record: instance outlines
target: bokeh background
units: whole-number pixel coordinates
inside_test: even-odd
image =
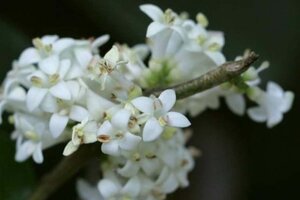
[[[265,125],[252,122],[247,116],[241,118],[231,113],[224,104],[219,111],[207,111],[192,121],[195,132],[191,143],[202,150],[203,156],[197,159],[197,166],[190,176],[191,184],[189,188],[177,192],[168,199],[205,200],[265,200],[300,199],[300,158],[299,103],[298,99],[299,89],[300,47],[299,37],[300,33],[300,3],[296,0],[250,0],[246,1],[228,0],[168,0],[152,1],[134,0],[25,0],[0,0],[0,61],[1,81],[10,68],[12,60],[17,58],[22,50],[30,45],[32,38],[48,34],[57,34],[61,36],[69,36],[77,38],[87,38],[107,33],[111,34],[111,42],[103,48],[107,49],[116,41],[131,45],[145,41],[146,28],[150,21],[144,14],[139,11],[138,6],[143,3],[154,3],[165,9],[169,7],[176,11],[187,11],[194,17],[199,10],[206,14],[210,22],[209,29],[214,30],[221,30],[225,32],[226,42],[224,52],[228,60],[234,59],[236,55],[243,53],[245,48],[251,48],[261,55],[259,63],[265,60],[271,61],[271,67],[262,74],[265,81],[271,79],[277,82],[285,88],[295,92],[296,98],[292,111],[285,115],[284,121],[273,129],[267,129]],[[37,165],[30,160],[21,164],[14,161],[15,144],[10,140],[9,135],[12,128],[5,124],[0,128],[0,200],[23,200],[37,182],[41,175],[52,168],[62,157],[58,152],[62,152],[63,146],[57,146],[45,152],[45,164]],[[73,179],[50,199],[76,199]]]

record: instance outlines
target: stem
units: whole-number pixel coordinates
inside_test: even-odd
[[[253,52],[249,52],[242,60],[236,61],[227,62],[213,70],[212,70],[205,74],[199,77],[189,81],[173,86],[165,88],[146,90],[143,94],[147,96],[153,94],[157,96],[163,91],[167,89],[174,89],[176,93],[177,100],[182,99],[211,88],[221,84],[230,80],[238,76],[242,73],[246,71],[250,66],[253,63],[258,59],[258,55]]]
[[[88,161],[97,156],[99,157],[99,150],[100,148],[98,143],[93,143],[95,144],[82,145],[76,153],[62,159],[54,169],[43,177],[42,178],[39,184],[29,199],[30,200],[46,200],[50,196],[68,180],[78,173],[80,169],[86,165]]]
[[[203,91],[211,88],[225,82],[230,80],[235,77],[238,76],[249,68],[252,63],[258,59],[258,55],[253,52],[249,52],[243,59],[238,61],[228,62],[213,70],[212,70],[198,78],[170,87],[161,89],[149,90],[144,92],[144,95],[149,95],[151,94],[158,95],[164,90],[169,88],[176,90],[177,99],[182,99],[192,95]],[[59,188],[68,180],[72,177],[91,159],[96,156],[99,156],[99,150],[100,148],[98,142],[93,144],[83,145],[73,154],[67,157],[63,158],[61,162],[48,174],[47,174],[41,179],[40,183],[36,189],[31,196],[30,200],[45,200]]]

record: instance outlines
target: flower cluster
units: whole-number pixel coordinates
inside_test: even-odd
[[[222,51],[225,42],[222,32],[205,30],[209,22],[202,13],[197,14],[195,22],[185,15],[176,13],[170,9],[164,11],[153,5],[147,4],[139,8],[154,21],[148,27],[146,35],[147,43],[129,47],[125,44],[116,44],[104,55],[100,55],[99,47],[108,41],[109,36],[105,35],[96,39],[80,40],[55,36],[45,36],[33,40],[33,47],[26,49],[14,63],[12,69],[7,75],[3,83],[0,99],[0,116],[4,110],[12,114],[7,119],[16,128],[11,137],[16,140],[16,161],[23,161],[32,156],[36,163],[43,163],[43,150],[59,143],[66,142],[63,154],[67,156],[77,151],[81,144],[101,142],[101,152],[109,157],[102,164],[103,177],[95,187],[82,180],[78,181],[78,191],[82,199],[90,200],[95,199],[132,199],[161,200],[178,188],[189,186],[187,176],[194,166],[193,156],[198,153],[195,149],[186,147],[186,136],[184,128],[190,126],[190,122],[183,114],[188,113],[192,116],[198,115],[207,108],[215,109],[219,107],[219,97],[224,97],[227,105],[235,113],[242,116],[246,111],[252,120],[259,122],[266,122],[269,128],[281,122],[284,113],[292,107],[293,92],[284,92],[280,86],[272,82],[268,83],[266,92],[257,86],[260,82],[259,73],[267,67],[269,63],[265,62],[258,68],[251,67],[241,75],[221,85],[182,100],[176,100],[176,92],[172,89],[163,90],[159,96],[143,96],[143,90],[148,89],[167,87],[198,77],[222,64],[226,61]],[[246,110],[246,97],[259,105]],[[149,58],[148,64],[144,61]]]

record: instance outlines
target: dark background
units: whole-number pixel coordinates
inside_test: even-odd
[[[224,52],[228,60],[234,59],[236,55],[243,53],[245,48],[251,48],[261,55],[259,62],[266,60],[271,61],[271,67],[262,74],[265,81],[271,79],[282,85],[284,89],[294,90],[296,98],[292,111],[285,115],[284,121],[273,129],[267,129],[265,125],[252,122],[247,116],[240,118],[231,113],[224,104],[219,111],[208,111],[193,120],[194,136],[191,143],[202,150],[203,156],[197,160],[196,168],[191,174],[191,186],[187,189],[179,191],[169,199],[208,200],[265,200],[300,199],[300,137],[298,129],[299,107],[298,95],[299,91],[300,44],[299,40],[300,4],[298,0],[251,0],[247,1],[229,0],[152,1],[98,0],[29,0],[22,1],[12,0],[0,0],[0,59],[1,81],[10,68],[12,60],[17,58],[22,50],[30,45],[32,38],[48,34],[55,34],[80,38],[96,37],[106,33],[111,34],[111,42],[103,47],[107,50],[114,41],[125,42],[131,45],[144,41],[146,28],[150,21],[138,8],[140,4],[148,2],[154,3],[165,9],[169,7],[178,12],[187,10],[193,18],[198,11],[205,13],[210,22],[209,29],[225,31],[226,43]],[[43,165],[36,165],[30,160],[21,164],[14,162],[15,143],[9,140],[10,127],[5,124],[1,127],[0,140],[0,200],[20,200],[32,189],[41,175],[50,169],[63,157],[56,152],[62,152],[63,146],[57,146],[45,152],[45,161]],[[75,199],[74,185],[71,181],[51,199]]]

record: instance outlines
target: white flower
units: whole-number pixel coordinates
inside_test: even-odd
[[[180,35],[182,36],[184,35],[183,31],[176,25],[180,24],[180,18],[170,9],[168,9],[164,12],[158,7],[154,5],[150,4],[145,4],[140,6],[140,9],[154,21],[148,26],[146,37],[151,37],[165,30],[171,30],[176,32]]]
[[[102,144],[102,152],[111,155],[116,156],[120,155],[120,150],[124,149],[125,150],[131,150],[137,147],[137,146],[141,140],[140,136],[135,135],[129,132],[128,129],[128,125],[131,114],[129,110],[123,109],[122,109],[112,116],[111,122],[109,121],[105,121],[100,127],[98,131],[98,140],[103,143]]]
[[[267,90],[266,92],[260,91],[260,93],[255,100],[258,104],[259,106],[251,108],[248,109],[248,114],[252,120],[259,122],[267,122],[267,126],[270,128],[281,122],[283,118],[283,114],[290,110],[291,108],[294,97],[294,95],[291,91],[284,92],[282,88],[277,84],[273,82],[269,82],[267,85]]]
[[[185,116],[180,113],[176,112],[169,112],[174,105],[176,101],[176,96],[174,90],[166,90],[162,92],[158,98],[142,97],[138,97],[130,102],[139,110],[144,113],[147,118],[148,118],[145,124],[143,131],[143,140],[148,142],[157,139],[163,131],[165,125],[173,127],[186,127],[190,125],[189,120]]]
[[[104,90],[107,81],[109,82],[110,74],[114,71],[117,66],[125,62],[119,61],[120,57],[119,51],[117,47],[113,46],[104,56],[103,58],[97,57],[99,56],[94,57],[89,66],[88,69],[90,73],[90,77],[92,80],[96,80],[100,82],[101,84],[101,90]]]
[[[89,121],[87,117],[85,120],[84,120],[80,123],[74,126],[72,130],[72,139],[66,146],[64,150],[63,155],[65,155],[66,156],[71,154],[77,150],[81,144],[84,144],[93,143],[97,141],[97,134],[98,126],[96,122],[94,121]]]
[[[48,104],[50,105],[46,105],[49,110],[48,112],[52,113],[51,117],[50,118],[49,125],[51,133],[55,138],[59,137],[63,132],[68,124],[69,120],[74,120],[72,121],[80,122],[85,119],[89,116],[88,110],[83,106],[81,104],[82,98],[84,98],[86,93],[86,89],[77,82],[73,81],[70,81],[66,83],[66,84],[70,93],[70,100],[68,101],[57,99],[56,100],[50,97],[44,101],[44,104]]]
[[[156,154],[157,149],[157,145],[154,143],[145,143],[141,142],[138,148],[132,151],[123,153],[127,159],[126,163],[122,167],[118,169],[118,173],[125,177],[131,177],[135,176],[141,169],[148,176],[158,175],[159,172],[161,168],[161,163]]]
[[[115,179],[105,179],[101,180],[98,184],[98,189],[105,199],[110,199],[114,200],[123,199],[137,199],[138,196],[140,192],[140,190],[142,186],[139,181],[138,177],[135,176],[130,179],[123,185]]]
[[[53,139],[47,128],[47,121],[41,117],[31,115],[21,114],[16,113],[13,118],[14,124],[16,129],[13,134],[13,138],[17,140],[16,150],[17,150],[15,157],[17,161],[23,161],[32,156],[36,163],[43,163],[43,157],[42,150],[51,146],[56,142],[60,142],[64,140],[63,136],[57,140]]]

